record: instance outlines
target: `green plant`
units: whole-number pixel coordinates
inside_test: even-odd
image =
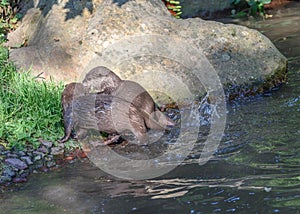
[[[16,28],[17,24],[17,23],[22,17],[23,16],[19,13],[17,13],[18,9],[18,1],[16,0],[11,1],[5,0],[1,0],[0,3],[0,38],[3,37],[4,34],[11,31]]]
[[[271,0],[245,0],[245,1],[247,4],[247,8],[244,9],[236,13],[232,14],[235,17],[241,17],[249,15],[255,16],[258,15],[263,16],[265,15],[264,6],[267,4],[271,3]],[[236,5],[237,5],[244,3],[240,0],[231,0],[231,4]]]
[[[182,13],[181,8],[183,7],[181,6],[180,5],[180,1],[168,0],[162,0],[172,15],[177,18],[180,18],[180,16]]]
[[[60,99],[63,88],[63,84],[56,84],[52,81],[47,82],[39,80],[28,72],[16,72],[15,66],[7,60],[8,56],[8,50],[0,46],[0,129],[0,142],[4,142],[9,146],[21,149],[28,145],[35,147],[39,145],[38,139],[42,138],[42,139],[54,141],[63,134],[61,119],[61,106]]]

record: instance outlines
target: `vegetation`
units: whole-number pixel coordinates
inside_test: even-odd
[[[182,13],[181,8],[183,7],[181,6],[180,5],[180,1],[168,0],[162,0],[172,15],[177,18],[180,18],[180,16]]]
[[[23,16],[19,13],[17,13],[18,5],[18,1],[14,0],[9,0],[11,1],[5,0],[0,0],[0,39],[3,41],[4,36],[9,32],[13,30],[17,27],[17,23],[22,17]]]
[[[238,8],[243,8],[241,11],[237,12],[233,12],[233,17],[237,17],[253,16],[258,16],[256,15],[264,16],[265,14],[264,6],[267,4],[271,3],[271,0],[243,0],[245,1],[237,0],[231,0],[231,4],[232,4]]]
[[[10,148],[22,149],[28,146],[36,148],[40,144],[39,139],[49,140],[56,143],[57,138],[63,135],[63,131],[61,109],[61,93],[63,89],[63,83],[56,84],[52,81],[45,82],[38,77],[31,76],[30,72],[16,72],[16,68],[12,63],[8,61],[8,49],[3,46],[7,33],[13,30],[17,27],[17,23],[21,16],[17,11],[19,0],[10,1],[6,0],[0,0],[0,87],[0,144]],[[72,141],[68,144],[72,147],[73,141]]]
[[[36,147],[39,145],[38,139],[41,139],[54,141],[63,134],[61,119],[61,106],[60,99],[63,88],[62,84],[56,84],[52,81],[48,82],[42,81],[37,81],[38,77],[34,77],[28,72],[16,73],[16,68],[12,63],[8,62],[8,50],[1,46],[0,49],[0,88],[0,143],[10,147],[14,147],[21,149],[30,144]]]

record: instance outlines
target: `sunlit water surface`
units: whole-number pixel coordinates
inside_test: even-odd
[[[273,18],[263,21],[241,23],[250,27],[258,29],[270,38],[281,51],[289,60],[289,82],[278,90],[250,100],[234,102],[228,105],[228,115],[225,135],[222,142],[223,146],[212,160],[202,166],[186,159],[185,163],[166,175],[155,179],[140,181],[130,181],[118,179],[108,175],[95,167],[87,160],[70,164],[48,173],[36,174],[31,176],[28,183],[24,184],[16,191],[0,195],[0,213],[149,213],[257,213],[300,213],[300,3],[298,2],[285,9],[277,11]]]

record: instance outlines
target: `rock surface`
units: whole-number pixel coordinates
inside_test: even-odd
[[[121,78],[134,80],[138,82],[148,90],[163,90],[172,91],[172,95],[184,98],[191,92],[196,95],[208,89],[211,83],[218,75],[228,95],[235,96],[242,94],[250,94],[267,90],[285,81],[286,65],[287,60],[275,47],[270,40],[257,31],[240,26],[209,21],[205,21],[199,18],[180,20],[173,18],[160,0],[134,0],[130,1],[106,0],[81,1],[75,0],[48,1],[36,0],[34,9],[25,4],[26,14],[20,27],[13,33],[9,35],[7,45],[11,47],[17,47],[26,40],[27,47],[11,49],[10,58],[18,65],[26,69],[31,67],[36,75],[44,72],[41,76],[47,79],[52,76],[54,80],[62,80],[66,82],[80,81],[88,70],[97,65],[104,65],[117,73]]]
[[[6,148],[2,145],[0,145],[0,192],[3,191],[3,188],[12,182],[15,183],[21,183],[26,182],[28,177],[30,173],[46,172],[53,168],[57,168],[61,164],[67,163],[73,161],[77,158],[77,154],[70,154],[70,150],[64,147],[64,144],[59,144],[56,146],[51,142],[45,141],[40,138],[41,145],[36,149],[31,148],[27,147],[22,151],[15,149],[10,149]],[[57,151],[55,155],[51,154],[53,151]],[[47,150],[44,149],[45,146],[49,146]],[[80,158],[86,158],[82,154]],[[78,150],[74,148],[75,151]]]
[[[27,164],[19,159],[15,158],[9,158],[5,160],[5,163],[11,166],[21,170],[26,169],[28,167]]]

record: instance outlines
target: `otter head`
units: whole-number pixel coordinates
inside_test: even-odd
[[[83,81],[83,85],[88,88],[89,88],[89,91],[94,93],[96,92],[101,93],[110,94],[117,89],[117,88],[122,82],[122,81],[114,72],[107,68],[103,66],[99,66],[90,70],[86,75]]]
[[[85,88],[83,84],[79,83],[72,82],[72,83],[67,84],[64,89],[62,93],[62,98],[61,96],[62,103],[70,104],[70,106],[74,99],[78,97],[86,94],[87,92],[88,94],[87,88]]]

